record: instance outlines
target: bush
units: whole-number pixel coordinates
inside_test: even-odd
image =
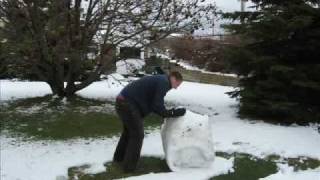
[[[237,39],[229,37],[223,40],[218,40],[207,38],[201,39],[197,39],[190,37],[184,37],[180,38],[175,38],[170,44],[171,49],[175,58],[184,60],[200,68],[215,72],[224,72],[226,73],[234,71],[230,67],[229,63],[225,58],[225,49],[229,46],[237,43]]]

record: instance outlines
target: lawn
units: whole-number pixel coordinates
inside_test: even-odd
[[[114,104],[111,102],[105,102],[76,97],[67,101],[59,99],[54,99],[50,96],[44,96],[46,97],[33,98],[15,101],[2,106],[0,111],[1,123],[1,131],[10,131],[10,135],[21,136],[29,139],[40,140],[65,140],[73,138],[85,138],[108,137],[118,135],[122,128],[122,125],[114,111]],[[145,119],[145,125],[148,129],[159,126],[161,123],[161,118],[155,115],[152,115]]]
[[[5,134],[14,137],[23,137],[24,141],[65,141],[77,138],[91,139],[100,138],[110,138],[114,136],[118,136],[121,130],[121,124],[114,111],[114,103],[99,101],[77,97],[68,100],[54,98],[50,95],[45,97],[24,99],[10,102],[2,105],[0,110],[1,128],[1,134]],[[320,161],[315,159],[305,157],[291,158],[282,158],[276,155],[270,155],[264,158],[259,158],[249,154],[243,153],[230,153],[218,151],[216,155],[227,159],[234,158],[233,170],[226,174],[219,175],[211,178],[213,180],[254,180],[265,177],[278,171],[277,163],[287,164],[297,170],[314,169],[320,167]],[[89,173],[85,170],[90,168],[90,164],[82,164],[78,166],[70,166],[67,170],[69,179],[113,179],[160,172],[170,172],[164,159],[157,157],[144,156],[141,160],[138,168],[136,172],[132,174],[127,174],[122,171],[118,164],[114,164],[109,161],[105,162],[105,170],[97,173]],[[154,129],[159,129],[162,122],[161,118],[155,115],[152,115],[145,119],[145,126],[148,131]]]

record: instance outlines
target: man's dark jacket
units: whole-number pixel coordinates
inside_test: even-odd
[[[137,106],[142,116],[143,117],[147,115],[152,112],[156,113],[164,117],[168,112],[164,105],[164,98],[166,94],[171,88],[171,84],[168,75],[154,75],[152,76],[146,76],[127,85],[120,93],[120,95],[124,96],[127,100]]]

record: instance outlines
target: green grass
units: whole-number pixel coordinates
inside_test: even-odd
[[[320,167],[320,160],[312,159],[310,158],[301,157],[297,158],[287,158],[286,157],[285,162],[288,162],[288,165],[294,167],[295,172],[296,171],[300,170],[315,169],[319,167]]]
[[[21,136],[33,139],[50,140],[62,140],[74,138],[92,138],[104,136],[105,137],[116,135],[122,131],[122,124],[115,113],[113,104],[109,102],[103,102],[80,98],[79,97],[69,100],[67,104],[62,103],[59,99],[54,100],[49,96],[45,97],[26,99],[25,100],[15,101],[1,108],[0,112],[1,132],[7,131],[14,136]],[[146,129],[156,127],[161,124],[161,118],[155,115],[150,115],[145,120]]]
[[[262,159],[253,156],[248,154],[240,153],[234,153],[230,154],[223,152],[218,152],[215,154],[219,157],[222,157],[228,159],[234,157],[234,171],[223,175],[216,176],[211,178],[211,180],[256,180],[270,175],[278,172],[276,163],[280,161],[280,157],[276,155],[272,155]],[[76,167],[72,167],[68,169],[69,180],[70,179],[90,180],[115,179],[141,175],[150,173],[169,172],[171,171],[167,166],[165,160],[153,157],[142,157],[139,162],[138,169],[133,173],[128,174],[123,172],[120,165],[110,162],[106,164],[106,171],[95,174],[86,174],[85,170],[91,166],[89,165],[84,165]],[[295,167],[295,170],[305,170],[309,168],[314,169],[320,167],[319,160],[312,159],[304,157],[300,157],[298,158],[294,158],[282,159],[281,162],[289,165],[290,166]]]
[[[277,172],[277,168],[276,163],[267,159],[260,159],[247,154],[244,154],[236,153],[232,155],[230,155],[226,154],[230,157],[231,156],[235,158],[234,161],[234,172],[229,173],[227,174],[214,177],[210,180],[257,180],[264,177]],[[225,157],[224,153],[219,154]]]
[[[154,173],[166,172],[170,172],[170,170],[164,160],[153,157],[142,157],[140,160],[136,171],[132,173],[127,173],[123,172],[123,171],[120,164],[116,163],[107,163],[106,166],[106,171],[100,173],[94,174],[88,174],[84,173],[85,169],[90,167],[90,165],[84,165],[77,167],[72,167],[68,169],[68,179],[73,180],[77,179],[82,180],[109,180],[128,177],[133,176],[143,175],[144,174],[153,172]]]

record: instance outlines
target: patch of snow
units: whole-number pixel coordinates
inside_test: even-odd
[[[53,100],[58,99],[59,99],[59,96],[57,95],[53,95],[52,98]]]
[[[317,130],[316,125],[304,126],[284,126],[266,123],[262,121],[242,119],[239,118],[237,113],[238,109],[238,102],[234,99],[230,98],[226,93],[235,89],[230,87],[189,82],[183,82],[177,90],[171,90],[167,95],[165,99],[170,102],[184,106],[188,109],[201,114],[208,114],[212,125],[212,130],[215,143],[215,148],[217,151],[230,152],[228,153],[239,152],[248,153],[262,158],[272,154],[277,154],[284,157],[294,157],[305,156],[313,158],[320,159],[320,135]]]
[[[80,113],[86,114],[90,112],[108,113],[110,114],[111,112],[111,114],[115,112],[114,110],[114,106],[109,103],[105,103],[107,104],[104,104],[100,106],[94,106],[82,107],[76,108],[76,112],[77,111]]]
[[[116,68],[117,66],[116,72],[120,74],[132,74],[134,71],[139,70],[145,65],[145,61],[141,59],[124,59],[126,60],[121,60],[116,62]]]
[[[172,60],[171,62],[177,63],[179,65],[184,68],[188,70],[196,71],[200,71],[201,73],[208,74],[212,74],[224,76],[235,77],[239,77],[235,74],[225,73],[218,72],[214,72],[208,71],[204,69],[202,69],[192,65],[186,61],[182,60],[176,61],[178,60]]]
[[[212,167],[212,168],[207,169],[195,170],[183,171],[179,172],[159,173],[152,173],[144,175],[126,178],[126,180],[161,180],[165,179],[180,180],[206,180],[214,176],[223,175],[221,174],[226,174],[233,171],[234,158],[227,159],[219,157],[217,157]]]
[[[177,63],[179,61],[175,60],[172,59],[168,61],[171,63]]]
[[[169,55],[161,53],[157,53],[156,56],[161,58],[164,59],[171,59],[171,57]]]
[[[63,105],[67,105],[68,103],[67,98],[65,96],[61,101],[61,102]]]
[[[277,173],[270,175],[264,178],[260,178],[259,180],[320,180],[320,167],[315,169],[311,169],[302,171],[299,171],[295,172],[293,167],[291,167],[286,164],[278,164],[279,170]]]
[[[180,33],[172,33],[167,37],[171,38],[169,37],[181,37],[186,36],[184,34]]]
[[[17,99],[24,98],[39,97],[47,95],[52,93],[50,88],[48,84],[44,82],[38,82],[32,81],[34,82],[22,81],[1,80],[0,81],[0,102]]]
[[[64,141],[47,141],[25,142],[10,138],[1,135],[1,175],[1,179],[8,179],[41,180],[46,179],[51,180],[55,180],[57,176],[67,176],[68,168],[85,164],[93,165],[92,172],[98,172],[105,171],[104,162],[112,160],[112,156],[116,142],[116,138],[96,139],[85,140],[83,139],[79,139]]]
[[[42,180],[44,179],[53,180],[57,177],[67,177],[67,172],[68,168],[87,164],[91,167],[85,170],[86,173],[93,174],[105,171],[104,163],[111,161],[118,139],[119,138],[99,138],[83,140],[85,139],[75,139],[64,141],[39,141],[25,142],[2,135],[1,137],[1,179],[13,179],[36,180]],[[160,130],[156,130],[146,135],[142,151],[142,156],[150,156],[164,158],[164,154],[161,145]],[[223,158],[217,158],[214,165],[211,169],[208,169],[193,171],[201,177],[209,177],[215,175],[223,174],[232,171],[233,163],[233,158],[228,160]],[[176,177],[183,177],[187,175],[184,173],[167,173],[169,174],[163,173],[160,177],[169,177],[173,175]],[[192,179],[196,180],[197,178]]]
[[[34,105],[30,107],[17,107],[15,110],[16,112],[26,114],[32,114],[40,112],[44,107],[45,106],[39,105]]]
[[[86,98],[91,98],[99,100],[108,100],[115,101],[115,98],[127,83],[127,82],[118,81],[114,79],[109,79],[112,81],[110,82],[109,80],[97,82],[92,83],[90,86],[76,93],[79,95]]]

